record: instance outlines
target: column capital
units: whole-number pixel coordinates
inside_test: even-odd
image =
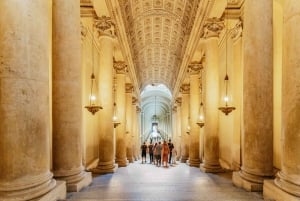
[[[130,83],[126,83],[125,86],[126,93],[132,93],[133,91],[133,85]]]
[[[177,99],[176,97],[175,103],[180,106],[181,106],[182,100],[181,96],[180,98],[179,96]]]
[[[136,112],[139,113],[142,111],[140,107],[138,106],[136,106]]]
[[[172,107],[172,111],[175,112],[177,112],[177,106],[176,105]]]
[[[239,19],[236,24],[235,27],[230,30],[230,35],[232,40],[233,38],[233,41],[235,41],[239,38],[242,37],[243,27],[243,23],[241,19]]]
[[[132,99],[132,105],[133,105],[137,104],[138,100],[137,98],[133,96]]]
[[[94,25],[100,37],[101,36],[105,35],[103,36],[115,37],[115,25],[112,20],[111,17],[103,16],[99,17],[94,19]]]
[[[219,35],[224,28],[225,28],[224,21],[219,18],[214,17],[212,18],[207,19],[205,23],[204,24],[204,38],[217,37],[219,37]]]
[[[114,69],[115,69],[117,74],[125,74],[127,70],[127,66],[125,62],[123,61],[116,61],[114,59],[113,65]]]
[[[183,94],[189,94],[190,90],[190,84],[182,84],[180,88],[180,90],[182,93]]]
[[[191,62],[188,66],[188,70],[191,75],[199,74],[201,69],[203,69],[203,67],[202,63],[198,62]]]
[[[81,21],[80,25],[81,31],[81,41],[84,41],[85,37],[86,39],[87,33],[87,29],[82,23]]]

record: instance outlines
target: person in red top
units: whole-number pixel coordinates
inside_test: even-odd
[[[169,147],[166,141],[164,141],[162,147],[162,155],[161,153],[162,157],[163,167],[168,167],[168,161],[169,151],[170,153]]]

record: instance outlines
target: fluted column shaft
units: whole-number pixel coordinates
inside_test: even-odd
[[[82,117],[81,86],[81,56],[80,11],[80,1],[62,2],[58,0],[54,0],[53,3],[53,94],[53,169],[55,177],[66,181],[68,191],[79,191],[82,187],[91,183],[91,174],[83,171],[82,160],[82,139],[81,135]]]
[[[282,159],[281,170],[277,175],[275,182],[280,191],[278,196],[273,199],[281,198],[280,200],[300,200],[300,133],[300,127],[299,123],[300,113],[300,101],[299,97],[300,91],[300,81],[298,75],[300,71],[300,61],[299,57],[300,49],[300,43],[299,28],[294,25],[300,23],[300,2],[295,0],[288,0],[284,2],[284,11],[283,9],[284,16],[283,39],[284,43],[283,50],[283,77],[282,102],[283,100],[282,109],[282,149]],[[287,193],[291,195],[283,195]]]
[[[182,93],[181,114],[181,159],[180,159],[182,163],[184,163],[188,160],[189,156],[189,139],[190,137],[188,132],[187,134],[189,122],[189,85],[184,85],[186,86],[183,86],[185,89],[182,88],[183,92]]]
[[[190,65],[190,72],[191,70],[190,79],[190,112],[189,110],[190,116],[190,128],[191,126],[190,135],[189,162],[190,166],[199,167],[200,163],[199,146],[200,132],[200,128],[197,124],[199,115],[200,95],[200,89],[199,87],[200,81],[199,79],[200,65]]]
[[[125,115],[126,108],[125,87],[125,64],[123,64],[117,69],[116,76],[116,94],[117,114],[118,119],[119,117],[120,124],[116,129],[116,163],[117,163],[119,167],[123,167],[127,166],[126,149],[126,143],[125,139],[126,135],[126,125],[125,120],[126,122]]]
[[[219,119],[218,115],[219,115],[218,107],[219,105],[219,55],[218,40],[219,32],[222,30],[223,26],[222,22],[217,19],[212,19],[207,23],[207,27],[208,33],[206,37],[205,44],[206,65],[205,68],[205,91],[204,100],[205,106],[204,111],[205,115],[204,138],[204,160],[200,167],[202,171],[207,172],[220,172],[221,168],[219,162],[219,137],[218,133]],[[218,27],[218,29],[212,29],[211,31],[210,25],[214,26],[211,28]]]
[[[133,88],[131,84],[126,83],[126,155],[129,162],[131,163],[134,161],[133,154],[132,143],[133,145],[132,138],[132,90]]]
[[[244,81],[243,86],[243,112],[242,149],[242,166],[238,176],[237,173],[233,174],[233,183],[250,191],[262,191],[263,180],[269,176],[273,176],[273,86],[273,41],[272,32],[273,34],[272,18],[273,14],[272,10],[273,0],[267,0],[258,4],[254,1],[246,0],[244,10],[244,32],[243,36],[244,42],[244,68],[243,77]]]
[[[47,1],[33,1],[16,0],[14,1],[0,1],[0,98],[0,151],[1,155],[0,166],[0,200],[27,200],[36,199],[44,194],[48,194],[55,188],[56,183],[50,170],[50,139],[49,88],[49,76],[51,43],[50,40],[51,7]],[[60,199],[64,199],[66,194],[64,194]]]

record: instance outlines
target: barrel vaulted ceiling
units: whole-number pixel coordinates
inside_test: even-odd
[[[180,86],[185,79],[188,66],[191,62],[200,61],[201,50],[197,49],[199,45],[200,40],[203,35],[203,28],[207,19],[216,17],[220,18],[224,11],[226,4],[239,8],[243,0],[81,0],[82,12],[91,1],[98,17],[105,15],[109,15],[114,22],[119,43],[120,50],[128,67],[130,76],[137,93],[140,92],[149,84],[154,85],[165,84],[174,96],[179,92]]]
[[[200,0],[119,0],[120,7],[125,24],[125,27],[131,48],[131,53],[133,56],[133,63],[135,64],[136,72],[141,89],[148,84],[155,84],[162,83],[171,88],[174,86],[180,67],[192,27],[194,23]]]

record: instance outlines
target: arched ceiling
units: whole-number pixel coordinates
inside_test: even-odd
[[[200,0],[119,0],[122,16],[124,20],[125,27],[132,55],[138,81],[141,89],[148,84],[156,84],[160,83],[164,84],[171,89],[173,88],[177,78],[185,49],[194,23],[196,14],[199,6]]]

